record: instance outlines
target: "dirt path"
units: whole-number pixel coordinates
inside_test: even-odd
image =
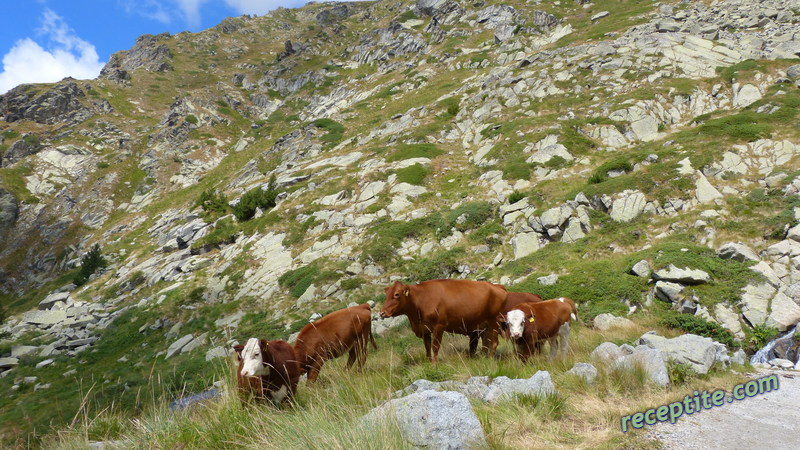
[[[742,449],[767,449],[771,450],[790,449],[795,450],[800,448],[797,438],[800,427],[800,372],[790,371],[774,371],[762,370],[757,373],[747,374],[752,378],[758,378],[776,373],[779,377],[779,390],[738,401],[680,418],[676,424],[659,423],[648,432],[647,437],[664,442],[664,449],[723,449],[727,450]]]

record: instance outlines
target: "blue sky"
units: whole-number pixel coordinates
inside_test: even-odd
[[[19,84],[39,82],[54,82],[68,76],[80,79],[95,78],[112,53],[131,48],[137,37],[142,34],[177,33],[184,31],[198,31],[214,26],[227,17],[245,14],[261,15],[280,6],[289,7],[303,6],[306,0],[18,0],[5,5],[0,21],[0,94]]]

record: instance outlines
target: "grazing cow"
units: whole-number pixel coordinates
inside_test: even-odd
[[[291,345],[282,340],[266,341],[262,339],[250,338],[245,345],[237,345],[233,347],[236,353],[238,362],[237,377],[238,390],[243,398],[252,395],[256,400],[266,400],[269,393],[275,404],[292,402],[300,375],[300,368]]]
[[[322,366],[326,360],[336,358],[340,356],[349,350],[349,356],[346,367],[350,368],[357,360],[359,368],[363,368],[367,357],[367,342],[371,342],[373,349],[377,349],[372,333],[371,324],[371,307],[365,303],[364,304],[335,311],[305,326],[299,333],[294,349],[302,370],[308,373],[308,382],[313,383],[317,378]]]
[[[438,353],[444,331],[470,336],[470,355],[474,355],[479,337],[481,337],[484,349],[493,357],[495,352],[499,327],[496,319],[506,300],[507,292],[503,286],[483,281],[455,280],[444,280],[430,280],[414,285],[406,285],[397,281],[391,286],[384,288],[386,297],[381,313],[381,317],[392,317],[407,314],[414,333],[424,341],[427,356],[435,364],[438,360]]]
[[[539,351],[544,340],[548,340],[550,344],[550,360],[554,359],[559,347],[559,337],[561,348],[562,357],[566,357],[571,320],[577,320],[577,309],[573,301],[568,298],[561,298],[539,302],[531,302],[518,305],[505,315],[508,337],[515,342],[517,354],[522,361],[526,361],[531,354]]]

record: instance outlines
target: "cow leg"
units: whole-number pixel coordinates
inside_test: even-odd
[[[570,331],[570,326],[569,322],[562,324],[559,330],[560,342],[560,348],[563,360],[567,355],[569,335],[571,330]]]
[[[549,359],[550,361],[554,360],[556,354],[558,349],[558,336],[553,336],[555,337],[549,338],[550,352]]]
[[[349,355],[348,360],[346,364],[346,369],[350,369],[355,361],[358,359],[358,351],[357,347],[358,345],[357,343],[353,345],[349,351]]]
[[[485,350],[487,355],[491,357],[495,357],[496,353],[496,349],[499,342],[498,329],[493,327],[485,331],[482,338]]]
[[[307,384],[314,383],[316,380],[323,364],[323,361],[316,359],[314,359],[312,364],[309,370],[308,369]]]
[[[432,339],[432,361],[435,365],[438,361],[438,351],[439,351],[444,330],[444,326],[436,326],[434,329]]]
[[[477,349],[480,332],[478,331],[473,331],[469,333],[469,356],[473,358],[475,354]]]
[[[431,340],[432,336],[430,332],[426,332],[422,337],[423,338],[426,354],[426,358],[430,360],[431,360]]]

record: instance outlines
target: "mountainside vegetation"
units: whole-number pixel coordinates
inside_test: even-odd
[[[0,97],[0,392],[0,437],[7,446],[77,448],[97,440],[124,447],[408,448],[396,426],[361,431],[360,418],[417,379],[463,381],[472,376],[528,378],[540,369],[550,372],[558,394],[472,405],[492,448],[579,448],[652,446],[643,433],[621,433],[618,417],[678,399],[695,389],[728,388],[743,379],[741,363],[699,374],[670,363],[670,386],[655,385],[639,367],[629,371],[603,364],[595,383],[587,383],[568,371],[604,341],[629,345],[651,329],[664,336],[701,334],[749,355],[800,321],[800,56],[799,1],[654,2],[645,0],[537,1],[384,0],[375,2],[317,3],[255,17],[233,17],[203,32],[140,36],[131,49],[114,54],[97,79],[19,86]],[[505,340],[498,359],[466,357],[466,337],[447,336],[439,366],[425,361],[422,343],[403,322],[377,318],[386,285],[439,278],[485,279],[514,291],[575,299],[583,324],[573,327],[572,348],[566,360],[517,362]],[[296,408],[242,406],[236,397],[229,349],[248,338],[287,339],[311,319],[354,303],[372,302],[378,346],[363,373],[346,372],[341,359],[326,364],[317,387],[301,385]],[[633,320],[631,328],[598,329],[592,321],[606,312]],[[187,409],[169,407],[172,401],[216,387],[215,396]]]

